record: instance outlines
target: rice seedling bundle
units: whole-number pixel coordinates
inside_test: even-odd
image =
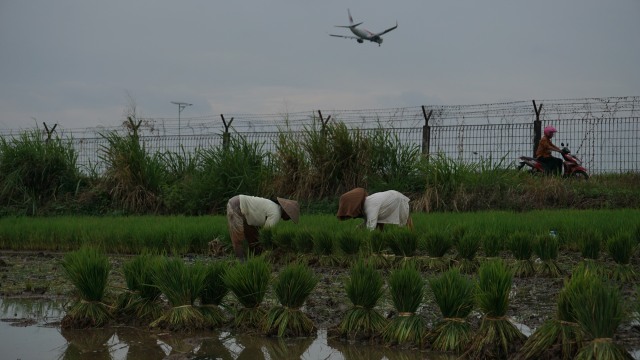
[[[556,261],[558,255],[559,243],[557,237],[545,234],[536,237],[533,246],[534,253],[540,258],[540,262],[537,266],[537,270],[541,275],[551,277],[557,277],[561,275],[562,271]]]
[[[529,233],[518,231],[520,232],[515,232],[510,235],[508,243],[509,248],[516,260],[513,266],[513,274],[517,277],[528,277],[535,274],[535,269],[531,260],[532,252],[533,254],[532,243],[532,237]]]
[[[477,305],[483,313],[481,326],[465,354],[469,357],[474,359],[495,358],[506,358],[513,353],[523,343],[526,338],[506,316],[509,302],[509,294],[512,283],[512,272],[503,261],[499,259],[487,261],[481,264],[478,273],[478,280],[476,294]]]
[[[285,267],[277,277],[273,286],[274,292],[281,305],[272,308],[269,312],[266,321],[266,333],[271,334],[276,333],[278,337],[289,336],[309,336],[314,331],[315,327],[312,321],[300,309],[316,285],[318,280],[311,269],[302,264],[294,263]]]
[[[342,231],[337,236],[337,240],[338,246],[343,253],[348,256],[352,256],[359,253],[362,242],[362,237],[361,232],[353,231]]]
[[[411,257],[415,255],[417,247],[417,237],[416,233],[404,228],[399,229],[395,229],[388,232],[388,244],[394,254],[394,255],[404,257]]]
[[[273,227],[264,227],[259,229],[259,242],[263,249],[267,250],[271,250],[275,249],[276,245],[274,240],[275,234],[274,235],[275,232]]]
[[[153,279],[154,283],[160,290],[168,300],[170,307],[166,312],[153,322],[151,324],[152,327],[158,327],[178,331],[186,331],[204,328],[207,325],[206,320],[200,311],[194,306],[194,302],[201,292],[204,286],[206,274],[205,268],[202,263],[197,263],[189,265],[185,263],[181,258],[166,258],[160,261],[153,275]]]
[[[632,238],[631,234],[618,232],[607,239],[607,248],[610,255],[616,263],[616,266],[610,276],[612,278],[621,282],[629,282],[635,280],[637,277],[636,273],[630,265],[630,260],[637,246],[637,242]]]
[[[427,338],[433,350],[446,352],[451,351],[459,352],[465,348],[469,343],[472,337],[471,328],[466,319],[473,309],[475,301],[474,285],[473,281],[463,276],[458,269],[450,269],[441,275],[430,280],[429,285],[442,314],[443,319],[436,324],[432,331],[428,334]]]
[[[593,260],[598,260],[602,241],[602,236],[599,231],[591,230],[582,230],[576,234],[578,246],[581,253],[584,259]]]
[[[146,254],[142,254],[123,264],[123,271],[128,290],[122,293],[118,299],[118,308],[122,315],[130,320],[132,319],[151,322],[159,317],[162,311],[162,304],[160,301],[161,292],[158,287],[154,285],[153,278],[158,262],[162,259],[158,255]]]
[[[61,323],[62,328],[74,328],[101,327],[107,324],[111,320],[112,316],[110,306],[104,303],[105,294],[110,270],[111,266],[107,257],[95,248],[83,247],[83,248],[65,255],[62,262],[62,267],[65,274],[77,290],[78,298],[69,308]]]
[[[446,269],[450,262],[444,258],[446,254],[452,247],[452,241],[450,237],[445,234],[437,232],[431,232],[424,235],[422,239],[428,256],[427,263],[427,267],[431,269]]]
[[[313,241],[313,237],[311,231],[307,229],[303,229],[296,232],[293,239],[293,247],[296,252],[300,254],[310,254],[313,250],[314,245]]]
[[[370,248],[373,253],[379,254],[383,252],[387,248],[389,244],[389,240],[388,238],[389,232],[374,231],[370,232],[369,239]]]
[[[242,306],[235,314],[234,325],[238,328],[243,328],[255,330],[263,329],[266,314],[266,310],[260,306],[264,299],[269,283],[271,272],[271,267],[264,257],[250,257],[247,261],[238,264],[228,269],[223,279],[224,283],[231,291]]]
[[[486,232],[482,237],[482,246],[484,253],[486,257],[498,257],[503,248],[503,240],[499,233],[495,232]]]
[[[467,233],[458,240],[456,245],[458,253],[458,257],[459,265],[460,270],[465,273],[472,273],[476,271],[478,267],[478,263],[476,259],[476,254],[480,247],[480,241],[477,235],[473,233]]]
[[[568,295],[573,306],[573,315],[584,332],[589,336],[590,340],[580,348],[575,358],[579,360],[586,359],[632,359],[631,355],[620,345],[614,342],[613,337],[623,318],[623,298],[618,288],[605,281],[598,276],[587,272],[582,280],[568,289]]]
[[[398,314],[388,325],[383,332],[382,336],[385,342],[391,344],[406,344],[418,346],[422,346],[426,340],[427,328],[427,324],[424,318],[416,313],[421,304],[423,298],[424,284],[423,280],[418,270],[410,263],[404,263],[403,266],[393,271],[389,277],[389,282],[391,297]]]
[[[281,229],[273,233],[273,242],[275,245],[275,249],[282,251],[290,251],[293,249],[293,245],[296,234],[294,230],[288,229]]]
[[[223,261],[216,261],[211,263],[204,265],[204,271],[205,275],[203,287],[199,295],[200,301],[200,311],[203,315],[209,327],[214,327],[222,324],[226,321],[225,316],[220,306],[224,298],[229,291],[223,280],[228,268],[229,264]]]
[[[327,231],[323,230],[319,230],[312,234],[313,248],[314,254],[322,256],[327,256],[332,255],[333,251],[333,238],[332,234]]]
[[[565,360],[573,359],[577,352],[584,342],[585,334],[576,321],[573,312],[573,308],[572,301],[569,296],[572,287],[575,287],[584,277],[577,274],[570,280],[565,282],[565,287],[558,293],[556,316],[544,322],[526,341],[522,348],[520,349],[518,358],[524,360],[533,360],[543,358],[552,358],[559,357]]]
[[[341,334],[353,338],[360,338],[369,339],[381,333],[386,324],[386,320],[375,308],[384,291],[383,287],[384,283],[383,279],[380,273],[376,270],[371,262],[360,259],[350,268],[350,274],[345,284],[345,290],[348,297],[352,304],[352,307],[348,309],[343,319],[340,323],[338,327]]]

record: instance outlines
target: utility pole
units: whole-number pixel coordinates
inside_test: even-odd
[[[192,106],[192,104],[184,102],[171,101],[171,103],[178,106],[178,133],[180,143],[181,141],[180,137],[181,135],[181,128],[180,115],[184,108],[188,106]]]

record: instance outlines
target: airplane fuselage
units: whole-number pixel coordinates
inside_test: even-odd
[[[383,39],[367,30],[358,28],[358,27],[353,26],[351,27],[350,28],[351,32],[358,37],[364,40],[367,40],[381,44]]]

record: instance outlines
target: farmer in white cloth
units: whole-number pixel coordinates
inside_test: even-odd
[[[259,245],[259,229],[271,227],[275,225],[281,220],[291,220],[297,224],[299,219],[299,205],[297,201],[282,198],[278,197],[274,200],[258,197],[243,195],[237,195],[228,200],[227,207],[227,214],[228,224],[231,240],[236,256],[241,259],[245,258],[244,241],[247,240],[248,250],[254,253],[258,253],[262,250]]]
[[[356,188],[340,196],[339,207],[337,215],[338,219],[343,220],[354,218],[364,218],[364,225],[371,230],[377,229],[383,230],[385,224],[392,224],[409,227],[409,229],[413,229],[413,223],[410,215],[409,198],[397,191],[391,190],[375,193],[369,196],[364,188]]]

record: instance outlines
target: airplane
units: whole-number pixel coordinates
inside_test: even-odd
[[[399,27],[396,20],[396,25],[383,31],[379,33],[373,33],[365,29],[356,28],[364,22],[362,22],[355,24],[348,8],[348,14],[350,25],[348,26],[341,26],[337,25],[337,27],[349,28],[353,34],[357,35],[355,36],[342,35],[328,34],[331,36],[351,39],[355,39],[358,43],[362,43],[366,40],[377,43],[379,46],[382,44],[383,40],[381,36]]]

